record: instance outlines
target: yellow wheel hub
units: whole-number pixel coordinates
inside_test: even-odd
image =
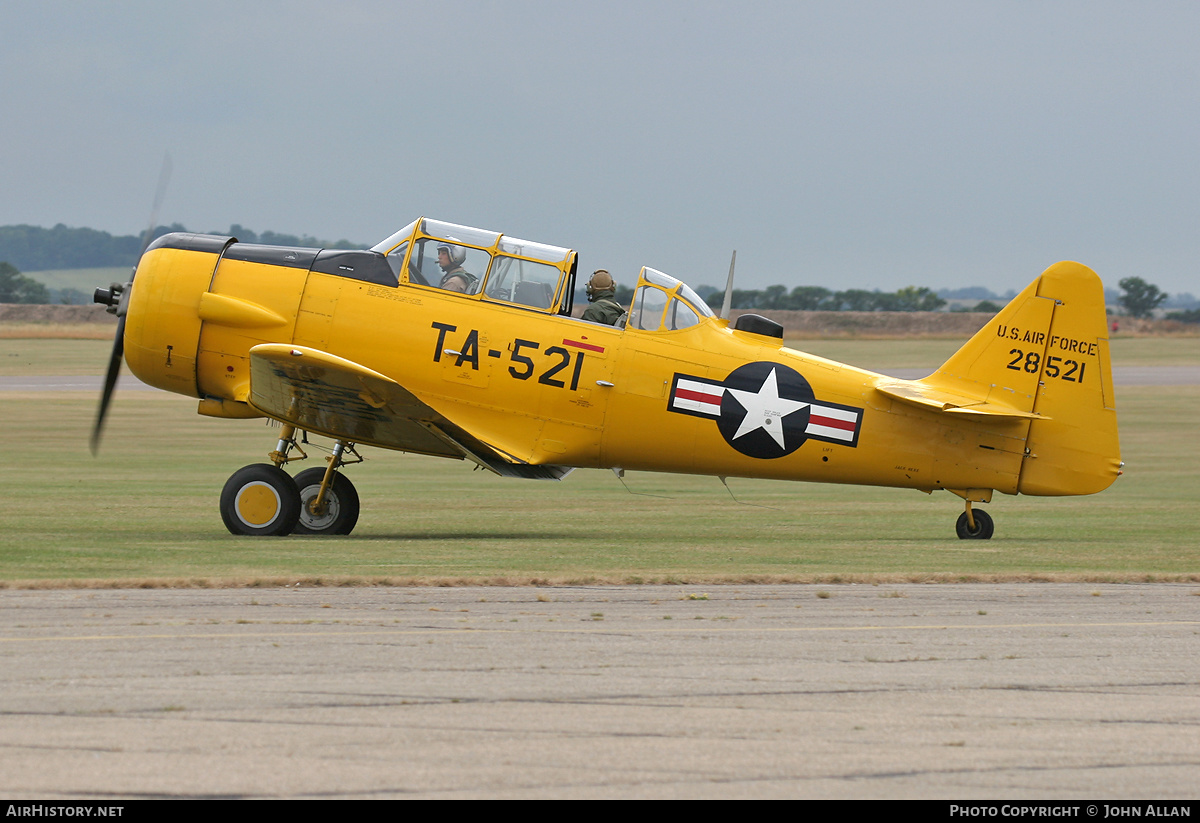
[[[236,512],[239,519],[248,526],[257,527],[265,527],[275,520],[281,510],[281,502],[277,491],[264,482],[257,481],[248,484],[239,490],[236,500]]]

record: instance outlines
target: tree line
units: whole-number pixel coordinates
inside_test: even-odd
[[[30,225],[14,225],[0,226],[0,259],[23,271],[134,266],[143,245],[143,237],[136,235],[115,236],[107,232],[86,228],[72,228],[60,223],[49,229]],[[368,247],[343,240],[331,244],[306,235],[293,235],[268,231],[260,234],[234,223],[227,232],[241,242],[291,246],[347,249]],[[166,233],[189,231],[182,224],[156,226],[152,233],[152,240]]]
[[[51,303],[51,295],[46,286],[38,281],[23,275],[13,266],[6,262],[0,262],[0,303],[43,304]]]
[[[860,289],[837,291],[817,286],[798,286],[790,290],[784,285],[775,285],[762,289],[734,289],[731,296],[731,308],[745,310],[861,311],[938,311],[948,303],[930,288],[910,286],[894,292],[871,291]],[[700,286],[696,290],[712,309],[719,312],[723,305],[724,292],[710,286]],[[617,287],[616,300],[627,306],[633,298],[633,288],[622,285]],[[976,311],[998,311],[1001,306],[990,301],[981,301]]]
[[[748,310],[862,311],[868,312],[881,311],[907,312],[943,310],[948,301],[927,287],[908,286],[893,292],[871,291],[860,289],[837,291],[818,286],[798,286],[789,290],[784,285],[776,285],[761,289],[733,289],[730,308]],[[1168,294],[1138,276],[1119,281],[1121,292],[1115,300],[1126,316],[1148,318],[1169,298]],[[712,287],[702,285],[696,291],[716,312],[723,307],[724,293]],[[971,307],[958,308],[951,311],[999,312],[1003,305],[984,298]],[[1166,318],[1190,322],[1200,322],[1200,310],[1167,313]],[[628,306],[633,297],[633,288],[618,285],[616,300]],[[982,291],[978,289],[966,289],[971,292]]]
[[[731,296],[731,308],[757,310],[852,311],[938,311],[948,303],[927,287],[908,286],[894,292],[872,291],[857,289],[836,291],[819,286],[796,286],[789,291],[784,285],[773,285],[761,290],[749,289],[734,289]],[[716,291],[705,298],[714,309],[720,309],[724,299],[723,292]]]
[[[60,224],[49,229],[27,225],[0,226],[0,303],[87,302],[90,296],[80,293],[54,294],[41,282],[24,275],[20,271],[134,266],[144,241],[137,235],[116,236],[89,228],[73,228]],[[746,310],[858,311],[940,311],[948,302],[928,287],[908,286],[893,292],[852,289],[837,291],[819,286],[796,286],[773,285],[762,289],[733,289],[731,308]],[[1120,280],[1121,294],[1117,301],[1128,316],[1149,317],[1169,298],[1158,287],[1136,276]],[[259,234],[235,222],[227,233],[242,242],[286,246],[344,249],[366,248],[343,239],[331,244],[310,236],[267,231]],[[722,308],[724,292],[712,287],[701,286],[696,291],[717,312]],[[1168,313],[1167,318],[1200,323],[1200,310]],[[627,307],[633,298],[633,287],[619,285],[615,299]],[[1002,306],[986,298],[967,310],[994,313]],[[177,223],[154,228],[152,239],[170,232],[187,232],[185,227]],[[576,300],[584,301],[581,285]]]

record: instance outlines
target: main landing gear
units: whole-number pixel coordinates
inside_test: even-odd
[[[281,467],[291,460],[307,457],[295,439],[295,427],[285,424],[276,448],[269,456],[273,462],[246,466],[234,473],[225,484],[220,500],[220,509],[223,521],[231,534],[253,536],[282,536],[294,533],[310,535],[347,535],[353,530],[359,515],[359,497],[351,481],[338,471],[342,466],[363,461],[349,441],[336,441],[326,468],[312,468],[299,472],[294,479]],[[300,452],[297,457],[290,456],[293,450]]]
[[[969,499],[966,504],[964,513],[959,516],[956,525],[957,536],[961,539],[989,539],[993,536],[994,526],[992,518],[983,510],[977,509],[973,510]]]

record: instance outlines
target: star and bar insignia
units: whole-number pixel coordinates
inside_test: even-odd
[[[713,419],[725,440],[737,451],[755,458],[772,459],[791,454],[809,439],[856,447],[862,418],[862,408],[817,401],[808,382],[794,369],[777,363],[755,362],[736,368],[723,382],[675,373],[668,404],[668,411]]]

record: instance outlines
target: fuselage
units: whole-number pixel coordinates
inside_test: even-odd
[[[528,306],[478,293],[460,294],[407,278],[382,251],[340,252],[253,246],[210,235],[170,235],[151,246],[139,265],[127,313],[125,351],[132,372],[151,385],[199,399],[202,414],[244,418],[260,414],[249,404],[249,349],[262,343],[283,343],[324,351],[386,375],[474,436],[527,463],[939,489],[1018,491],[1023,460],[1028,459],[1029,418],[949,416],[878,391],[881,375],[792,350],[775,337],[739,330],[699,308],[686,323],[632,321],[621,329],[563,316],[563,295],[573,282],[573,252],[560,264],[563,278],[551,307]],[[672,296],[644,272],[638,287]]]

